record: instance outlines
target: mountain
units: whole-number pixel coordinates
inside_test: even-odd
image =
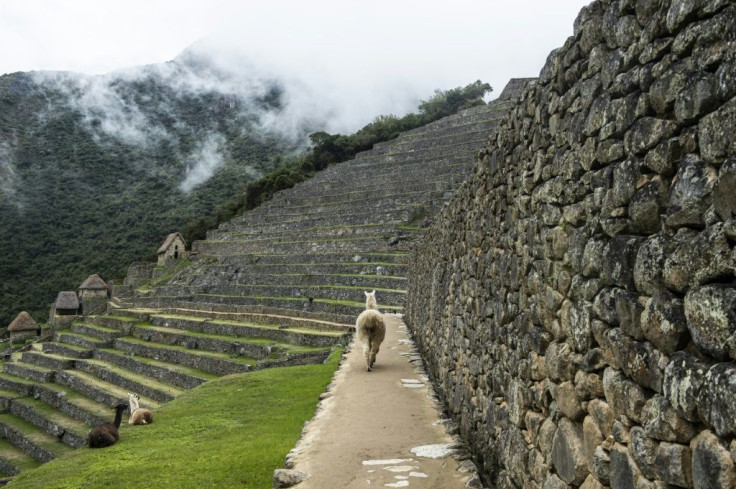
[[[0,76],[0,326],[6,326],[21,309],[42,320],[59,290],[74,290],[89,274],[96,273],[107,279],[124,276],[127,264],[153,253],[169,232],[182,230],[189,219],[205,217],[237,191],[270,170],[286,155],[298,150],[309,133],[322,128],[319,121],[305,117],[287,117],[287,90],[278,78],[266,75],[244,62],[233,67],[189,49],[172,61],[95,76],[64,72],[16,73]]]

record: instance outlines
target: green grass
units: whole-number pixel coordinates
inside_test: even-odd
[[[154,412],[155,422],[147,426],[121,425],[121,440],[112,447],[95,450],[83,448],[19,476],[12,483],[14,488],[76,489],[81,488],[114,487],[118,489],[152,487],[187,489],[216,488],[260,489],[272,487],[273,469],[282,468],[285,456],[298,440],[304,422],[312,417],[319,396],[329,382],[338,364],[342,350],[335,350],[326,364],[272,369],[223,377],[187,392]]]

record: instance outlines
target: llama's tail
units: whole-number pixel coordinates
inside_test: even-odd
[[[384,329],[383,319],[381,313],[375,310],[364,310],[358,317],[356,321],[356,327],[359,340],[365,343],[371,338]]]

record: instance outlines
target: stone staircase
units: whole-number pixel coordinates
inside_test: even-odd
[[[381,310],[401,312],[405,299],[408,255],[432,217],[473,169],[475,155],[512,103],[513,97],[525,80],[513,81],[499,99],[403,134],[393,141],[381,143],[350,161],[328,168],[311,179],[276,195],[271,201],[209,232],[206,240],[193,243],[191,260],[179,264],[173,274],[141,284],[116,286],[106,315],[89,316],[54,334],[53,341],[39,343],[3,363],[0,384],[0,472],[11,476],[83,446],[90,427],[113,417],[113,405],[127,400],[127,392],[139,393],[141,406],[154,410],[186,390],[223,375],[260,369],[324,361],[334,346],[348,342],[355,318],[364,307],[363,290],[376,290]]]

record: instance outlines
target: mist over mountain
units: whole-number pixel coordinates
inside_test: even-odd
[[[89,274],[98,273],[104,278],[122,277],[129,262],[151,255],[169,232],[181,230],[189,219],[210,215],[217,205],[269,170],[284,156],[305,148],[308,133],[323,129],[328,113],[304,107],[310,95],[300,90],[297,79],[286,80],[249,64],[244,58],[215,58],[195,45],[170,62],[123,70],[98,77],[67,72],[14,73],[0,77],[0,326],[6,326],[22,308],[42,319],[59,290],[74,290]]]

